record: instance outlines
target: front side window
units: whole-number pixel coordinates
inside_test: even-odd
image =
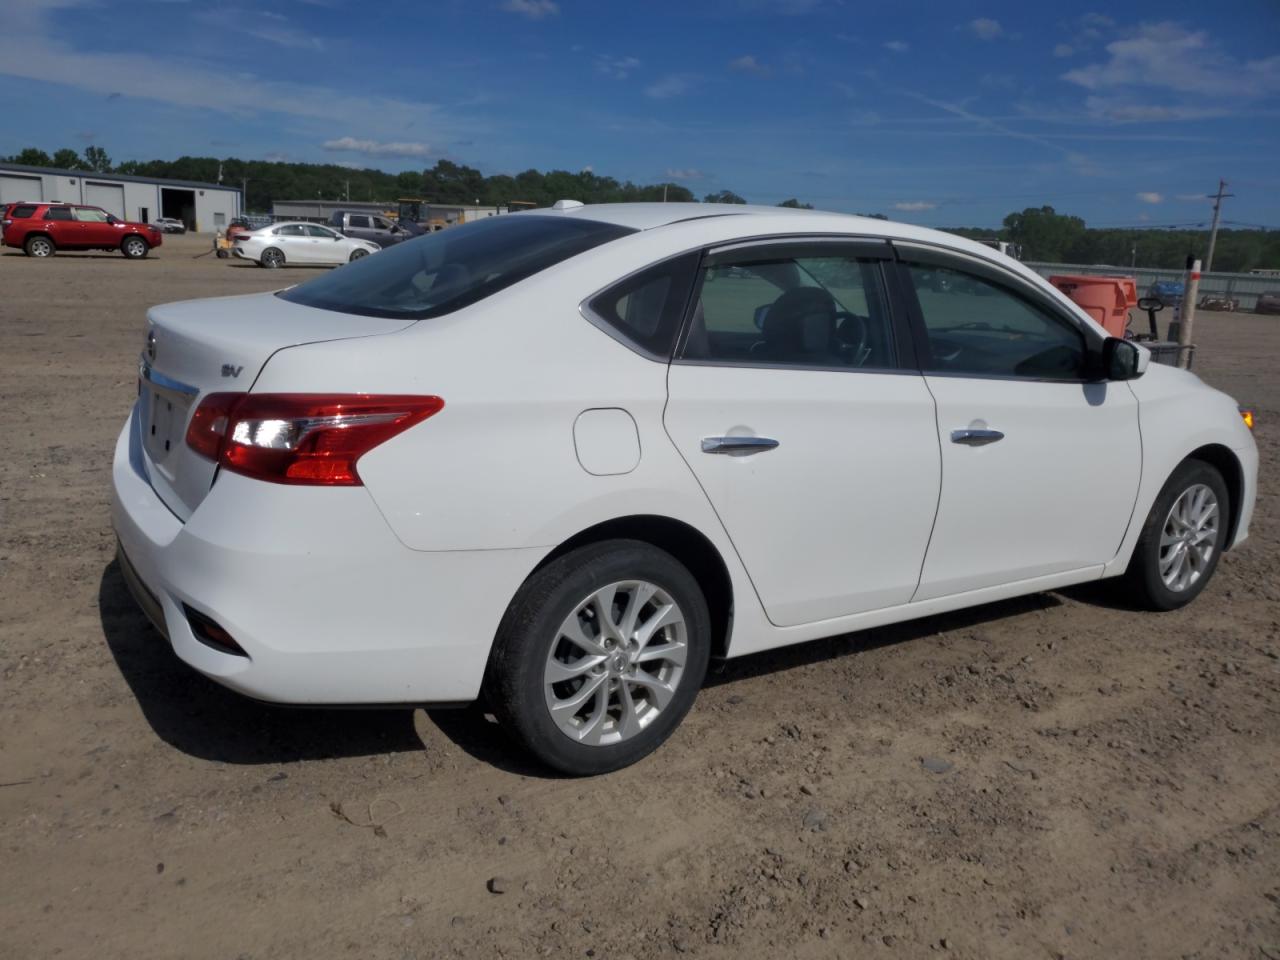
[[[772,258],[762,254],[704,268],[699,293],[682,353],[684,359],[734,363],[856,369],[888,369],[897,366],[892,327],[879,260],[836,254]]]
[[[928,344],[923,368],[932,372],[1072,381],[1083,377],[1086,357],[1085,337],[1078,327],[1003,286],[976,275],[951,268],[920,264],[906,265],[921,311]]]
[[[73,218],[70,208],[62,207],[50,207],[47,211],[44,219],[48,221],[71,221]]]
[[[314,225],[307,225],[304,229],[307,235],[312,237],[333,240],[339,235],[326,228]]]
[[[366,257],[337,270],[276,294],[290,302],[357,315],[414,319],[441,316],[477,302],[505,288],[590,249],[635,232],[631,228],[573,217],[520,215],[489,218],[390,246],[375,257]]]
[[[390,222],[380,217],[373,217],[372,219],[374,227],[381,230],[390,230],[391,226]]]
[[[85,222],[104,223],[108,221],[108,214],[104,211],[98,208],[88,207],[76,207],[74,210],[74,219],[81,222]]]

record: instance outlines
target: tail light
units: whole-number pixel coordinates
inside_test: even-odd
[[[191,449],[231,471],[266,481],[290,484],[357,486],[363,484],[356,470],[356,461],[371,449],[440,411],[445,402],[438,396],[217,393],[209,395],[199,404],[189,424],[186,441]]]

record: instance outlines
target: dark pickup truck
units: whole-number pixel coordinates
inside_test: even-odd
[[[420,231],[414,231],[401,226],[384,217],[374,214],[335,212],[330,216],[329,225],[349,237],[371,241],[385,248],[416,236]]]

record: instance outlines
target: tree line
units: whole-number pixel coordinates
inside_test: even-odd
[[[125,161],[114,165],[104,149],[89,145],[82,155],[67,147],[50,154],[33,146],[2,160],[34,166],[230,184],[246,190],[246,210],[267,212],[275,200],[342,200],[388,202],[401,198],[421,198],[432,202],[503,206],[516,201],[546,207],[565,197],[592,203],[652,201],[690,202],[698,199],[688,187],[675,183],[637,184],[590,171],[536,170],[487,176],[477,169],[442,158],[428,169],[391,173],[371,168],[353,169],[340,165],[183,156],[175,160]],[[972,238],[997,238],[1021,244],[1023,260],[1179,269],[1188,255],[1204,256],[1208,234],[1206,230],[1090,229],[1082,218],[1058,213],[1052,206],[1042,206],[1008,214],[1000,229],[957,227],[949,231]],[[1259,268],[1280,268],[1280,231],[1225,229],[1219,233],[1213,264],[1215,271],[1242,272]],[[746,199],[729,189],[705,194],[703,202],[746,203]],[[812,205],[791,197],[777,206],[812,209]]]

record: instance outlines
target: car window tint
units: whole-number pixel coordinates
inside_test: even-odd
[[[360,215],[351,215],[349,218],[349,226],[359,228],[370,228],[370,219],[368,216]]]
[[[388,230],[391,228],[391,224],[385,219],[378,217],[372,217],[373,225],[378,229]]]
[[[638,347],[644,352],[663,359],[669,359],[684,311],[696,274],[699,255],[695,253],[674,258],[655,265],[629,277],[592,298],[587,306],[594,319],[602,322],[623,340]]]
[[[309,225],[304,228],[306,233],[313,237],[328,239],[332,239],[338,236],[334,232],[322,227],[313,225]]]
[[[492,218],[451,228],[393,245],[376,256],[363,258],[347,266],[276,294],[291,302],[358,315],[420,319],[444,315],[481,300],[543,270],[604,243],[635,232],[630,228],[575,217],[520,214]]]
[[[693,360],[828,368],[885,369],[897,366],[891,319],[878,260],[834,255],[830,256],[772,259],[745,259],[705,268],[682,357]]]
[[[292,224],[279,227],[273,232],[278,236],[304,236],[304,230],[302,226],[297,224]]]
[[[63,207],[50,207],[46,213],[44,219],[52,221],[70,221],[73,219],[71,209]]]
[[[1079,328],[1007,288],[973,274],[933,265],[907,264],[908,271],[920,306],[929,347],[924,369],[936,372],[1049,379],[1077,379],[1082,376],[1085,360],[1085,339]]]
[[[15,205],[10,212],[10,218],[30,218],[35,212],[37,208],[33,205]]]
[[[73,209],[73,215],[75,220],[83,222],[106,222],[108,218],[108,214],[106,212],[96,208],[82,207],[77,207]]]

